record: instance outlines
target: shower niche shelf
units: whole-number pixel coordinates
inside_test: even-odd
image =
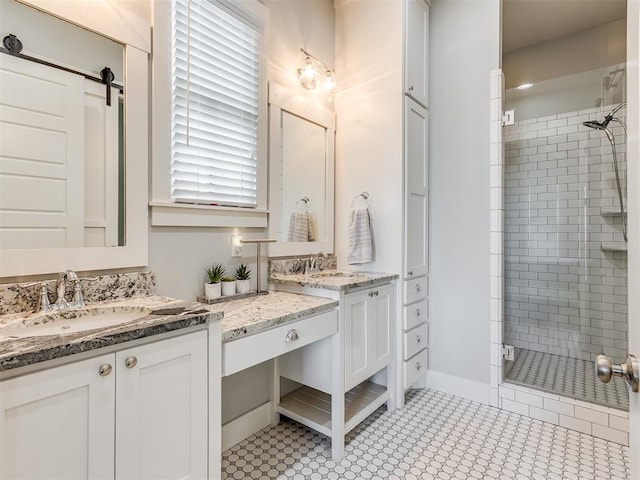
[[[618,207],[602,207],[601,210],[600,215],[604,217],[621,216],[620,208]],[[627,214],[626,208],[623,215],[626,216]]]
[[[607,243],[603,242],[602,244],[601,242],[601,251],[606,252],[627,252],[628,250],[628,245],[625,243]]]

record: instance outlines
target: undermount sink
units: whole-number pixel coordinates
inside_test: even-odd
[[[85,308],[64,310],[32,315],[26,318],[25,321],[11,328],[0,330],[0,337],[11,339],[76,333],[123,324],[148,316],[152,311],[150,307],[132,306],[93,307],[89,306]]]
[[[327,270],[325,271],[318,272],[310,275],[311,278],[358,278],[362,277],[363,278],[367,276],[360,273],[354,272],[341,271],[333,270]]]

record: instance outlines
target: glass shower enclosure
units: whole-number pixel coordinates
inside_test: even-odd
[[[594,361],[597,354],[606,353],[617,363],[624,362],[627,350],[627,244],[625,239],[626,203],[626,142],[624,101],[625,65],[613,65],[588,74],[597,79],[602,95],[590,105],[565,105],[560,101],[549,101],[554,95],[554,85],[566,84],[567,79],[552,79],[537,89],[548,94],[527,95],[514,89],[506,92],[507,108],[515,107],[517,122],[505,128],[504,227],[505,278],[504,283],[504,342],[515,347],[515,359],[504,363],[505,381],[622,410],[628,410],[627,386],[622,379],[616,378],[607,384],[600,383],[594,375]]]

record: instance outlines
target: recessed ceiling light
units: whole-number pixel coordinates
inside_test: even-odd
[[[519,90],[523,90],[531,88],[534,85],[531,83],[525,83],[515,87]]]

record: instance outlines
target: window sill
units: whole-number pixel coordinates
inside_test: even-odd
[[[151,226],[205,227],[267,228],[268,210],[258,208],[254,209],[233,207],[224,207],[189,204],[182,204],[167,202],[150,202],[151,214]]]

